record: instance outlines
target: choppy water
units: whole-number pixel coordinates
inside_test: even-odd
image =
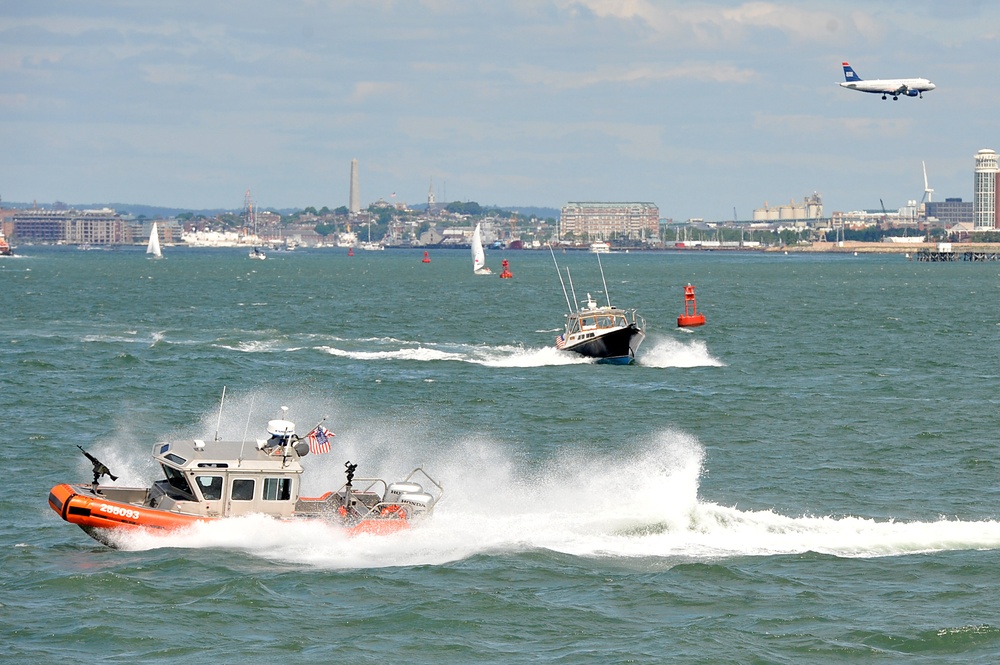
[[[929,663],[994,663],[1000,656],[998,404],[1000,400],[1000,264],[920,264],[895,256],[688,254],[615,254],[602,257],[613,302],[644,314],[649,334],[633,367],[598,366],[552,350],[566,308],[550,255],[511,251],[512,280],[472,276],[467,253],[438,251],[423,265],[420,252],[302,251],[250,262],[241,251],[166,249],[166,260],[152,261],[139,252],[22,248],[20,258],[0,259],[0,410],[6,429],[0,523],[3,662],[220,663],[418,662],[423,663],[867,662],[877,657]],[[131,537],[120,551],[104,548],[47,509],[47,491],[58,482],[89,479],[89,466],[74,444],[93,451],[130,485],[158,477],[147,455],[153,440],[257,434],[284,404],[302,430],[327,415],[337,435],[333,455],[307,458],[307,491],[339,484],[345,458],[369,475],[399,475],[420,464],[447,487],[433,519],[396,536],[347,538],[333,529],[249,517],[165,537]],[[578,296],[603,291],[593,255],[570,253],[557,256],[572,272]],[[686,282],[693,282],[709,325],[687,333],[675,328]],[[228,395],[220,422],[218,408],[223,385]]]

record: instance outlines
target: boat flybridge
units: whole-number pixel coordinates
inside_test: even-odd
[[[267,422],[268,438],[250,442],[197,439],[157,443],[152,448],[153,457],[165,476],[148,487],[127,487],[99,484],[102,477],[118,480],[102,462],[81,448],[93,465],[94,480],[88,484],[59,484],[51,490],[48,501],[51,508],[66,521],[76,524],[97,540],[114,547],[116,531],[142,529],[169,531],[202,522],[257,513],[283,520],[300,519],[321,520],[347,529],[351,533],[392,533],[408,527],[412,521],[430,514],[443,493],[443,487],[418,467],[400,481],[391,483],[379,478],[355,478],[356,463],[345,462],[346,482],[338,488],[314,497],[301,496],[303,468],[300,460],[311,452],[307,437],[296,436],[294,423],[282,418]]]

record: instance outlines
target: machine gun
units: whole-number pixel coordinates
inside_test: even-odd
[[[100,477],[105,475],[109,477],[113,483],[115,481],[119,478],[112,474],[107,466],[80,446],[78,444],[77,446],[93,465],[93,470],[94,478],[92,484],[96,490]]]

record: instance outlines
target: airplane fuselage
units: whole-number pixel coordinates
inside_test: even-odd
[[[871,80],[861,79],[854,71],[848,63],[844,61],[843,65],[846,81],[839,83],[841,87],[868,93],[881,94],[884,100],[891,95],[895,101],[899,96],[922,97],[922,92],[933,90],[937,87],[926,78],[875,79]]]

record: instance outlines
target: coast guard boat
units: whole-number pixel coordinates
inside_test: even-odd
[[[639,347],[645,336],[645,321],[635,310],[625,310],[613,306],[608,295],[608,306],[600,306],[589,292],[579,309],[573,310],[560,272],[560,280],[569,311],[566,317],[565,331],[554,340],[557,349],[574,352],[584,356],[596,359],[598,363],[617,364],[631,364]],[[605,294],[609,293],[598,253],[597,255]],[[567,267],[567,275],[576,300],[575,290]]]
[[[62,519],[79,526],[91,537],[114,548],[116,532],[143,529],[164,532],[202,522],[255,513],[283,520],[299,519],[320,520],[345,528],[349,533],[387,534],[408,528],[413,521],[431,514],[444,489],[419,467],[400,481],[389,483],[379,478],[355,478],[356,463],[345,462],[346,482],[339,488],[314,497],[300,496],[302,469],[300,460],[310,452],[310,442],[328,432],[319,426],[305,437],[296,436],[294,423],[280,418],[267,423],[268,438],[250,442],[194,439],[153,444],[152,455],[166,476],[149,487],[121,487],[98,483],[103,476],[118,480],[102,462],[81,448],[93,465],[93,483],[56,485],[49,493],[48,504]]]

